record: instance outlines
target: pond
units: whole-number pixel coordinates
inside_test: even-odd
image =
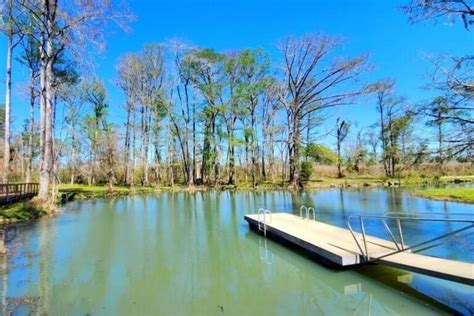
[[[145,314],[184,315],[192,314],[215,315],[285,315],[318,314],[350,315],[359,314],[388,315],[427,315],[457,312],[471,314],[474,310],[473,287],[381,266],[368,266],[355,269],[335,270],[324,266],[291,249],[266,239],[250,230],[243,218],[246,213],[255,213],[258,208],[265,207],[275,212],[299,212],[300,205],[313,205],[318,211],[316,215],[318,220],[345,227],[345,218],[351,214],[382,214],[386,212],[407,212],[474,213],[473,205],[433,201],[411,197],[405,189],[376,189],[309,191],[294,193],[283,191],[249,192],[179,192],[101,200],[72,202],[64,206],[59,216],[27,225],[18,226],[17,233],[11,232],[8,243],[9,255],[1,258],[1,276],[2,312],[22,315],[30,312],[57,315],[141,315]],[[471,229],[426,251],[432,255],[474,262],[474,237]],[[456,228],[444,223],[433,224],[415,223],[403,228],[408,243]],[[369,234],[382,234],[377,224],[369,225]]]

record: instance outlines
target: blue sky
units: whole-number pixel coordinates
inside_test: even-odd
[[[146,42],[160,42],[172,38],[181,38],[201,47],[210,47],[223,51],[260,47],[269,51],[275,64],[280,58],[274,44],[283,36],[322,32],[343,37],[346,41],[339,54],[346,56],[353,56],[363,53],[371,53],[370,61],[376,67],[367,78],[374,80],[389,77],[397,79],[397,91],[413,102],[433,96],[432,92],[426,91],[421,87],[427,82],[431,65],[421,57],[423,53],[435,54],[442,53],[462,55],[474,50],[474,33],[465,31],[461,23],[437,23],[409,24],[406,16],[398,7],[407,1],[372,0],[358,1],[352,0],[312,1],[294,0],[290,1],[268,0],[197,0],[193,1],[161,0],[151,1],[135,0],[130,2],[130,7],[138,19],[131,24],[132,32],[128,34],[118,32],[108,36],[107,50],[101,55],[96,57],[96,72],[107,84],[109,95],[112,119],[117,122],[123,118],[123,95],[113,83],[115,75],[115,63],[121,54],[139,50]],[[340,108],[336,114],[361,126],[370,125],[376,121],[374,100],[364,99],[356,105]],[[27,114],[27,103],[19,97],[19,92],[13,92],[13,128],[19,128]],[[26,70],[14,67],[13,88],[26,79]],[[5,69],[5,36],[0,37],[0,69]],[[0,104],[4,99],[4,71],[0,75]]]

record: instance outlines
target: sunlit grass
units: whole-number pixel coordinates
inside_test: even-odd
[[[19,202],[2,206],[0,208],[0,222],[11,222],[28,221],[36,219],[40,217],[47,212],[43,210],[42,206],[34,201],[27,201],[25,202]]]
[[[442,188],[421,190],[414,192],[414,195],[426,198],[429,198],[438,200],[442,200],[455,201],[469,203],[474,203],[474,187],[458,187],[456,188]]]
[[[110,192],[108,186],[104,185],[92,185],[76,184],[72,185],[68,184],[61,184],[58,188],[60,195],[61,200],[81,199],[98,198],[103,198],[115,196],[119,196],[132,194],[147,193],[154,192],[156,188],[150,187],[144,187],[138,186],[131,189],[129,187],[121,186],[114,186]]]

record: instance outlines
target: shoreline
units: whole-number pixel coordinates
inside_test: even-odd
[[[79,200],[90,200],[104,198],[110,198],[164,192],[193,192],[219,190],[219,191],[256,192],[271,190],[297,191],[304,190],[320,190],[336,188],[348,189],[393,187],[434,186],[468,183],[474,183],[474,176],[447,176],[436,178],[419,178],[391,179],[371,177],[347,178],[318,178],[308,181],[302,189],[294,189],[287,187],[286,183],[281,182],[261,182],[254,190],[249,183],[240,183],[234,186],[224,185],[213,186],[207,185],[201,185],[189,187],[179,184],[174,186],[146,187],[137,186],[132,188],[116,185],[110,193],[107,186],[69,185],[60,185],[57,200],[55,205],[60,206],[69,202]],[[57,212],[48,212],[33,199],[28,201],[14,203],[0,207],[0,225],[34,221],[47,216],[54,216]],[[474,203],[474,200],[465,200],[456,196],[423,194],[424,190],[419,190],[411,194],[414,196],[436,200],[441,200],[465,203]]]

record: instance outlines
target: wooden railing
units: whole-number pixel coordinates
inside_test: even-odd
[[[0,204],[5,204],[25,199],[30,198],[37,195],[39,187],[39,183],[13,183],[11,184],[0,184]]]

